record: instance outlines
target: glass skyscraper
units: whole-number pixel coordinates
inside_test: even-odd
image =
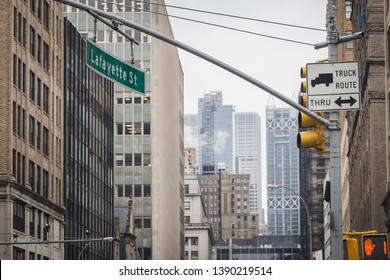
[[[262,208],[261,169],[261,124],[260,117],[256,112],[242,113],[235,112],[235,153],[237,165],[236,168],[236,172],[242,174],[249,174],[251,186],[250,193],[250,210],[259,213],[259,220],[260,224],[264,224],[264,209]]]
[[[235,173],[234,158],[234,109],[232,105],[223,105],[222,94],[220,91],[215,93],[205,93],[203,98],[198,99],[198,149],[197,154],[199,173],[202,174],[216,174],[218,170],[218,167],[222,167],[228,171],[231,174]]]
[[[281,187],[267,190],[267,203],[268,231],[269,235],[300,235],[300,198],[288,189],[289,188],[299,194],[299,167],[298,150],[296,140],[298,129],[297,121],[298,111],[292,108],[277,108],[269,106],[266,109],[266,128],[267,174],[267,184],[283,186],[288,188]]]
[[[65,238],[72,238],[76,237],[84,239],[113,237],[113,212],[114,208],[113,193],[113,150],[114,146],[113,133],[113,121],[114,107],[113,103],[114,89],[114,84],[88,68],[85,62],[85,54],[86,42],[66,18],[64,22],[65,50],[65,91],[64,100],[65,104],[64,135],[64,155],[65,165],[64,176],[66,212]],[[65,243],[65,259],[103,259],[108,260],[113,258],[113,247],[112,242],[94,242],[87,246],[83,243]],[[57,109],[57,114],[61,114],[62,110]]]

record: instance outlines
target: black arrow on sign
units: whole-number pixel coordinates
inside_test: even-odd
[[[342,104],[345,103],[349,103],[351,108],[357,101],[358,100],[354,99],[351,95],[349,99],[346,99],[342,100],[340,96],[335,102],[338,106],[342,107]]]

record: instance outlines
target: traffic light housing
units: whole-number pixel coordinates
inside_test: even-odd
[[[314,148],[320,153],[325,152],[325,143],[326,139],[323,132],[323,127],[321,123],[305,114],[299,111],[298,118],[298,124],[300,128],[313,128],[310,130],[302,131],[298,133],[297,138],[297,144],[298,148]],[[302,94],[299,98],[299,104],[306,108],[307,108],[307,96]],[[300,88],[301,94],[306,93],[307,87],[306,81],[302,81]],[[300,72],[300,78],[306,78],[306,67],[301,67]],[[324,118],[324,112],[317,112],[316,114],[323,118]]]
[[[388,259],[388,238],[387,234],[365,234],[367,235],[362,235],[362,253],[363,259],[368,260],[384,260]]]
[[[345,237],[343,241],[344,245],[344,259],[349,260],[358,260],[360,259],[359,254],[358,240],[356,238],[346,237]]]
[[[316,120],[301,112],[299,112],[298,119],[298,124],[300,128],[312,128],[311,130],[303,131],[299,132],[297,136],[297,144],[298,148],[315,148],[319,152],[325,152],[325,143],[326,139],[324,135],[323,128],[322,124]],[[306,107],[306,96],[300,96],[300,100],[299,102],[302,106]],[[322,112],[315,113],[324,118],[324,113]]]

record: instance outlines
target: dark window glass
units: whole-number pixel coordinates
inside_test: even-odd
[[[30,145],[34,146],[35,144],[35,118],[30,115],[29,122],[29,141]]]
[[[142,154],[138,153],[137,153],[135,154],[134,155],[134,166],[141,166],[142,164]]]
[[[13,229],[23,232],[25,231],[25,204],[18,200],[15,200],[13,204]]]

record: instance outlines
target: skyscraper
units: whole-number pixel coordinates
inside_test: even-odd
[[[96,35],[97,44],[111,54],[130,64],[133,58],[135,67],[145,71],[145,96],[117,85],[115,86],[114,121],[114,162],[115,166],[114,179],[115,190],[114,201],[115,208],[114,215],[120,219],[120,232],[125,233],[129,199],[133,199],[133,212],[135,227],[136,245],[142,259],[184,259],[184,136],[183,75],[177,50],[172,46],[125,26],[119,28],[141,44],[134,45],[134,58],[132,52],[130,41],[98,21],[96,30],[94,30],[94,17],[69,6],[66,11],[70,20],[85,37],[91,38]],[[139,24],[149,27],[155,31],[173,36],[164,2],[160,0],[153,3],[149,1],[91,1],[87,4],[126,19],[130,19]],[[124,245],[120,256],[124,258]]]
[[[234,119],[233,115],[234,109],[232,105],[223,105],[223,101],[222,92],[205,93],[203,98],[198,99],[198,149],[197,154],[199,173],[202,174],[216,174],[219,166],[223,167],[230,173],[235,173],[234,158]]]
[[[299,194],[299,171],[298,150],[296,140],[298,130],[297,121],[298,111],[290,107],[286,108],[276,108],[273,106],[266,107],[266,133],[267,141],[266,145],[267,157],[267,184],[270,184],[287,187]],[[295,194],[286,188],[280,187],[273,189],[267,189],[268,231],[270,235],[300,235],[300,219],[299,215],[300,209],[300,198]]]
[[[241,113],[235,112],[235,150],[236,162],[238,162],[238,166],[236,166],[236,173],[245,174],[250,174],[250,210],[259,213],[259,220],[260,224],[265,224],[264,211],[262,204],[261,156],[261,124],[260,117],[256,112],[246,113]]]
[[[86,62],[85,53],[86,43],[71,23],[66,18],[64,24],[65,54],[64,58],[65,66],[65,84],[64,97],[65,109],[64,122],[65,132],[63,137],[64,147],[65,174],[64,179],[66,213],[65,238],[91,239],[113,237],[113,214],[114,208],[113,193],[113,175],[114,171],[113,160],[113,145],[114,84],[88,68]],[[108,260],[113,258],[113,247],[112,242],[95,242],[88,245],[84,243],[65,243],[65,259],[103,259]],[[62,110],[57,113],[61,114]]]
[[[2,71],[0,71],[0,208],[0,242],[25,242],[55,240],[62,240],[64,236],[64,219],[65,211],[63,195],[63,164],[62,160],[63,146],[63,118],[58,112],[62,109],[63,99],[63,66],[62,5],[49,0],[35,1],[3,0],[0,4],[0,29],[2,37],[0,41],[0,56],[2,60]],[[24,244],[1,246],[0,259],[63,259],[64,247],[58,244],[38,244],[33,246]]]

